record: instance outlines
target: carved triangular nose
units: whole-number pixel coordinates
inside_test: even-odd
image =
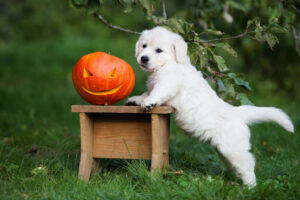
[[[108,75],[107,77],[110,78],[116,78],[117,76],[117,71],[115,67]]]

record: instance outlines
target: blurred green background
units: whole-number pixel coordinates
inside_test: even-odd
[[[68,1],[52,0],[13,0],[0,2],[0,88],[1,94],[0,103],[2,114],[15,115],[19,113],[30,113],[39,116],[52,115],[59,122],[66,116],[70,120],[74,119],[72,114],[67,115],[60,115],[56,112],[69,113],[71,104],[85,104],[73,88],[71,75],[73,67],[80,57],[88,53],[99,51],[106,52],[126,60],[134,69],[136,76],[136,85],[131,95],[142,93],[145,89],[146,73],[139,69],[134,57],[134,47],[138,36],[129,34],[108,28],[92,15],[87,15],[84,9],[74,9],[69,6]],[[226,60],[233,71],[244,73],[250,82],[250,86],[254,89],[249,98],[258,105],[275,106],[273,102],[277,97],[287,104],[296,104],[300,98],[299,78],[300,74],[300,60],[295,50],[292,34],[281,35],[280,43],[271,50],[268,45],[245,38],[231,41],[231,45],[238,51],[238,59],[225,55]],[[111,3],[101,8],[101,13],[114,24],[138,31],[154,26],[146,20],[142,9],[136,9],[133,13],[125,14],[122,8]],[[232,35],[242,32],[248,16],[236,17],[233,24],[218,23],[220,29]],[[167,1],[168,15],[171,16],[186,7],[191,6],[193,1]],[[263,98],[254,99],[261,94]]]
[[[60,183],[71,190],[76,186],[67,181],[71,176],[71,181],[75,181],[78,167],[78,155],[80,146],[79,133],[78,115],[70,112],[71,104],[87,104],[79,96],[73,87],[72,78],[72,69],[82,55],[97,51],[102,51],[124,59],[133,67],[136,77],[135,87],[131,95],[139,94],[146,90],[145,82],[148,75],[138,67],[134,57],[134,47],[138,36],[125,33],[110,29],[97,20],[93,15],[86,15],[85,10],[70,8],[68,1],[54,0],[11,0],[9,1],[0,1],[0,177],[0,199],[17,199],[40,198],[52,195],[52,200],[59,194],[49,193],[48,186],[54,187],[50,191],[64,191],[62,187],[56,188],[49,182]],[[292,136],[280,129],[275,125],[262,125],[253,128],[254,132],[259,132],[253,140],[254,151],[258,161],[258,175],[264,181],[271,177],[282,182],[285,193],[289,190],[295,195],[299,178],[299,137],[297,133],[300,125],[299,105],[300,93],[299,79],[300,75],[300,61],[295,49],[292,34],[280,35],[280,43],[271,50],[268,46],[248,39],[235,40],[230,43],[238,52],[239,58],[227,58],[230,67],[236,72],[245,73],[253,90],[249,98],[258,106],[274,106],[282,108],[289,114],[296,128],[296,135]],[[209,146],[202,146],[197,142],[180,135],[178,130],[172,124],[171,131],[171,163],[175,170],[180,168],[188,170],[194,175],[198,173],[214,175],[219,174],[222,168],[217,156]],[[154,26],[145,19],[142,9],[129,14],[124,14],[121,8],[108,6],[101,8],[101,13],[114,24],[138,31]],[[168,15],[172,15],[184,7],[190,6],[189,1],[183,1],[167,1]],[[220,29],[234,35],[243,31],[240,25],[220,23]],[[31,170],[40,165],[47,166],[49,177],[34,177]],[[277,194],[276,183],[270,182],[272,189],[264,193],[271,196]],[[246,22],[245,17],[235,17],[236,24],[242,24]],[[196,181],[183,176],[183,183]],[[35,146],[41,154],[32,154],[31,151]],[[272,159],[282,159],[279,165],[272,163]],[[279,168],[269,170],[268,163]],[[287,183],[295,179],[294,183],[288,189]],[[111,163],[106,165],[115,167],[120,164]],[[60,197],[61,199],[74,197],[66,195]],[[170,184],[174,180],[170,180],[161,184]],[[269,149],[269,143],[274,144],[273,148]],[[76,191],[80,194],[87,191]],[[153,193],[154,197],[160,193]],[[81,189],[87,187],[80,185]],[[209,178],[207,185],[211,183]],[[40,195],[39,191],[45,192]],[[269,132],[264,134],[260,132]],[[122,193],[118,195],[127,195]]]

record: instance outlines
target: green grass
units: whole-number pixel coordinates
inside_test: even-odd
[[[67,39],[56,41],[49,40],[45,42],[20,44],[0,44],[0,176],[0,199],[135,199],[288,199],[300,199],[300,137],[298,132],[300,125],[300,119],[299,115],[300,105],[280,93],[273,93],[264,88],[268,88],[257,80],[257,85],[253,85],[254,88],[263,88],[254,90],[255,95],[250,98],[259,105],[274,106],[281,107],[289,113],[296,127],[296,134],[289,134],[275,124],[266,124],[253,126],[251,140],[253,145],[252,150],[257,160],[256,171],[258,182],[257,188],[249,189],[241,185],[239,180],[223,166],[213,148],[206,144],[202,144],[181,134],[172,121],[170,145],[170,168],[166,173],[153,175],[149,173],[149,161],[112,160],[108,159],[102,161],[103,171],[99,174],[93,175],[89,183],[85,183],[77,178],[80,151],[79,128],[78,115],[70,112],[70,105],[75,104],[86,104],[77,94],[73,87],[71,76],[73,66],[83,54],[99,50],[109,52],[128,61],[134,68],[137,80],[133,95],[145,91],[146,74],[140,71],[135,63],[133,50],[136,37],[125,35],[111,42],[101,39],[101,33],[98,40],[92,42],[76,35]],[[171,173],[181,169],[184,174],[178,175]]]

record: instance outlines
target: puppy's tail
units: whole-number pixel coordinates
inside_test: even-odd
[[[271,107],[259,107],[247,105],[241,105],[243,106],[235,107],[238,114],[245,122],[247,124],[263,122],[267,121],[271,121],[275,122],[281,126],[285,129],[290,132],[294,132],[294,128],[292,123],[287,114],[285,113],[281,110],[277,108]]]

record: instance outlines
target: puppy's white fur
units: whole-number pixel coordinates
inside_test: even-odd
[[[139,64],[143,70],[149,72],[149,78],[147,84],[148,91],[140,96],[135,96],[128,99],[126,103],[135,103],[145,109],[150,109],[155,105],[168,105],[175,108],[175,120],[178,126],[188,134],[202,141],[209,141],[215,148],[221,157],[237,174],[242,179],[243,183],[254,187],[256,183],[256,178],[254,173],[255,161],[253,155],[249,152],[250,148],[250,132],[247,125],[254,122],[269,121],[274,121],[290,132],[294,131],[293,125],[286,114],[277,108],[269,107],[258,107],[246,105],[235,107],[223,101],[209,85],[203,77],[201,72],[191,65],[187,52],[187,45],[179,35],[160,27],[144,31],[136,44],[136,57]],[[141,63],[141,56],[148,56],[149,60],[147,63]],[[162,50],[161,54],[156,52],[158,48]]]

